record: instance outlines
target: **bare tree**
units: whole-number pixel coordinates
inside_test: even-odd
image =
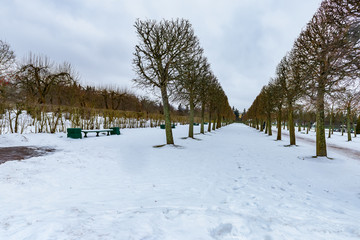
[[[207,99],[206,97],[208,108],[208,118],[209,122],[208,127],[208,132],[211,132],[212,128],[213,114],[214,112],[216,100],[216,95],[220,88],[221,87],[216,77],[214,76],[213,76],[208,86]],[[214,126],[215,126],[215,119],[213,125]]]
[[[146,21],[137,20],[134,25],[139,39],[139,43],[135,48],[133,63],[134,69],[137,75],[134,81],[139,87],[160,90],[164,112],[166,133],[166,140],[167,144],[174,144],[171,126],[171,121],[169,101],[169,96],[173,88],[174,80],[178,78],[177,66],[182,63],[188,56],[192,54],[195,46],[199,44],[189,21],[181,18],[176,20],[163,20],[159,22],[152,20],[144,20]]]
[[[200,81],[198,90],[198,94],[199,100],[201,104],[201,120],[200,133],[204,134],[205,132],[204,126],[205,118],[205,110],[209,101],[210,95],[209,97],[210,88],[211,84],[216,81],[216,78],[210,70],[210,66],[208,63],[206,66],[207,70],[205,72],[204,70],[204,74],[200,79]],[[211,124],[210,121],[209,119],[209,124]],[[210,113],[210,109],[209,107],[209,111]]]
[[[324,121],[325,117],[324,110],[325,95],[335,92],[339,86],[344,86],[344,80],[355,79],[359,76],[359,53],[360,39],[358,34],[359,26],[359,15],[357,11],[359,8],[359,2],[350,0],[341,1],[337,0],[324,0],[318,10],[305,29],[300,35],[295,44],[302,63],[311,73],[311,78],[312,82],[309,85],[314,96],[316,103],[316,156],[327,156]]]
[[[227,114],[228,109],[230,108],[230,110],[232,113],[231,108],[228,102],[228,99],[224,91],[220,85],[215,95],[215,102],[216,120],[216,129],[221,128],[224,119],[223,119]],[[214,122],[213,129],[215,130],[214,125],[215,127],[215,123]]]
[[[282,94],[282,89],[280,84],[276,81],[272,79],[267,86],[264,87],[262,91],[263,91],[264,96],[265,100],[265,111],[267,122],[267,132],[270,137],[272,134],[272,115],[274,111],[277,111],[277,125],[278,131],[277,140],[281,140],[281,122],[282,104],[283,98],[281,92]],[[280,131],[280,136],[279,134]]]
[[[331,136],[333,133],[333,129],[334,129],[333,125],[334,115],[334,105],[336,104],[337,98],[333,97],[326,99],[326,104],[328,109],[329,123],[329,127],[328,138],[331,138]]]
[[[10,45],[5,42],[1,40],[0,41],[0,98],[2,103],[4,102],[2,98],[7,98],[6,95],[6,89],[12,76],[9,76],[11,71],[11,69],[15,62],[15,56],[14,52],[10,49]]]
[[[8,69],[15,63],[15,56],[14,52],[10,49],[10,45],[5,42],[1,40],[0,41],[0,77],[3,73],[4,75]]]
[[[338,92],[336,96],[339,101],[340,107],[342,109],[346,111],[346,129],[347,133],[348,141],[352,141],[351,134],[351,122],[353,118],[352,116],[353,114],[353,110],[355,110],[358,105],[360,101],[360,94],[359,87],[357,86],[351,86],[353,87],[348,86],[346,90],[342,92]]]
[[[196,104],[199,102],[199,94],[200,88],[204,86],[201,82],[202,79],[205,78],[208,70],[208,65],[205,58],[201,55],[203,49],[194,49],[194,56],[186,60],[184,64],[182,64],[178,70],[179,76],[176,82],[177,95],[179,99],[184,100],[189,104],[189,128],[188,137],[194,138],[194,112]]]
[[[280,80],[277,76],[277,78],[271,80],[269,84],[270,90],[271,88],[272,99],[274,106],[274,110],[276,111],[277,117],[277,140],[281,140],[283,138],[282,137],[281,130],[282,132],[281,126],[282,118],[283,110],[282,112],[284,100],[284,94],[283,90],[284,90],[281,86]]]
[[[29,57],[25,61],[25,63],[21,65],[18,71],[17,78],[16,80],[21,89],[25,90],[29,95],[29,96],[37,98],[38,103],[42,104],[46,104],[46,98],[50,91],[54,88],[61,85],[69,85],[76,79],[76,75],[73,70],[69,63],[64,63],[60,65],[57,65],[46,57],[38,56],[32,55],[34,54],[29,54]]]
[[[301,67],[300,63],[297,58],[294,51],[293,51],[283,58],[277,67],[276,72],[279,83],[281,86],[287,108],[288,116],[288,123],[290,139],[290,145],[296,145],[295,131],[294,116],[294,108],[295,102],[299,99],[303,92],[303,86],[307,84],[303,83],[304,77],[302,76]]]

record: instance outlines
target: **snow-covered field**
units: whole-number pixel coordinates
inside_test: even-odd
[[[58,149],[55,153],[22,161],[11,161],[0,165],[0,239],[12,240],[89,239],[183,240],[192,239],[255,239],[273,240],[286,239],[360,239],[360,160],[329,149],[332,160],[325,158],[313,159],[315,147],[305,141],[298,141],[298,147],[284,147],[289,140],[278,141],[242,124],[233,124],[213,132],[197,136],[197,140],[181,138],[187,136],[187,126],[178,126],[173,130],[177,147],[166,146],[158,149],[152,146],[165,143],[164,131],[160,129],[123,129],[120,136],[90,137],[86,139],[68,139],[64,133],[52,134],[0,135],[0,146],[49,146]]]

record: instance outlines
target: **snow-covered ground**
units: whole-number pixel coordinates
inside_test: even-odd
[[[316,159],[311,157],[316,149],[312,144],[298,141],[298,147],[284,147],[288,142],[285,135],[283,141],[274,141],[275,136],[270,137],[242,124],[234,124],[201,136],[196,134],[197,139],[181,139],[187,135],[187,126],[178,126],[173,130],[177,147],[166,146],[158,149],[152,146],[165,143],[164,131],[158,128],[136,129],[123,129],[120,136],[90,137],[86,139],[68,139],[64,133],[52,134],[0,135],[0,146],[49,146],[58,149],[55,153],[22,161],[11,161],[0,165],[0,239],[10,240],[57,239],[95,239],[178,240],[191,239],[255,239],[273,240],[286,239],[360,239],[360,160],[329,149],[332,160],[325,158]]]
[[[354,133],[351,133],[352,141],[349,142],[347,137],[347,133],[345,132],[342,136],[342,132],[333,132],[335,133],[331,135],[331,138],[328,138],[328,130],[327,128],[325,132],[326,137],[326,141],[329,145],[334,144],[340,147],[348,148],[352,149],[356,149],[360,150],[360,135],[357,135],[357,137],[354,137]],[[308,134],[306,134],[306,130],[302,130],[299,133],[296,127],[295,133],[296,137],[301,138],[303,138],[315,140],[316,136],[316,132],[313,128]],[[288,131],[286,129],[284,133],[286,133],[287,135]],[[276,128],[272,128],[275,130],[276,132]]]

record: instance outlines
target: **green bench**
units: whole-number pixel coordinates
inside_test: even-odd
[[[118,127],[112,127],[108,129],[98,129],[88,130],[84,130],[80,128],[68,128],[67,131],[67,137],[72,138],[78,139],[79,137],[81,140],[82,136],[82,133],[84,133],[84,137],[86,138],[88,133],[96,133],[96,136],[99,137],[99,133],[104,132],[106,132],[108,136],[111,135],[120,135],[120,128]]]
[[[84,133],[84,137],[86,138],[88,133],[92,133],[95,132],[97,137],[99,137],[99,133],[102,132],[107,132],[107,136],[111,135],[109,134],[114,130],[110,129],[96,129],[92,130],[82,130],[80,131]]]
[[[160,124],[160,128],[163,129],[165,129],[165,124]],[[171,124],[171,128],[175,128],[175,124]]]

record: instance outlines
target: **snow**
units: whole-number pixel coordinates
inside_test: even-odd
[[[196,135],[196,139],[183,139],[187,134],[187,126],[178,126],[173,130],[176,146],[152,147],[165,143],[165,131],[158,128],[132,129],[121,129],[121,135],[95,137],[91,136],[85,139],[68,139],[64,133],[50,134],[14,134],[0,135],[0,146],[43,146],[57,148],[56,152],[22,161],[10,161],[0,165],[0,239],[24,239],[28,240],[49,239],[134,239],[138,240],[163,239],[173,240],[194,239],[220,239],[225,240],[262,239],[266,240],[291,239],[360,239],[360,160],[334,150],[329,150],[330,158],[313,158],[315,146],[299,139],[297,147],[283,147],[289,143],[285,135],[283,141],[275,141],[275,136],[270,137],[242,124],[233,124],[204,135]],[[198,133],[200,127],[194,127]]]

